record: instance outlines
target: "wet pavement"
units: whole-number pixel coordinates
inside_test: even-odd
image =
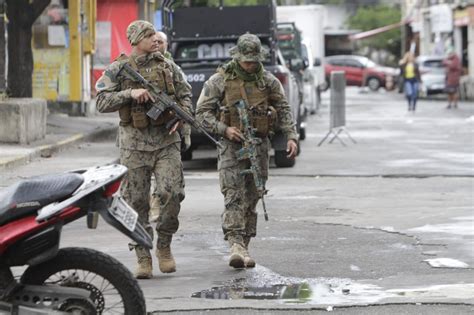
[[[249,250],[258,263],[256,269],[234,270],[227,266],[228,245],[222,240],[220,222],[223,200],[219,190],[213,150],[195,152],[198,160],[185,163],[186,195],[180,215],[180,228],[173,241],[173,250],[178,270],[175,274],[160,274],[155,260],[154,279],[140,281],[146,297],[149,311],[183,314],[316,314],[329,311],[339,314],[468,314],[473,312],[474,296],[474,267],[473,151],[474,104],[461,104],[459,111],[446,112],[443,102],[421,101],[416,116],[406,114],[404,101],[399,94],[361,93],[355,88],[348,91],[347,127],[357,142],[344,147],[338,143],[317,145],[327,131],[327,107],[323,107],[320,116],[312,116],[309,121],[308,138],[302,144],[302,153],[293,169],[271,168],[266,201],[270,221],[266,222],[260,216],[257,236]],[[28,165],[0,172],[1,185],[5,186],[23,177],[110,162],[117,158],[118,152],[111,141],[79,144],[67,151],[34,161]],[[65,227],[62,246],[85,246],[102,250],[116,257],[133,270],[135,266],[134,255],[126,249],[126,238],[101,221],[97,230],[86,230],[85,222],[77,222]]]

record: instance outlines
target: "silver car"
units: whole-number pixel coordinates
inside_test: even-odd
[[[421,78],[420,91],[420,96],[428,96],[430,95],[444,93],[446,84],[445,80],[446,80],[445,68],[443,62],[444,57],[440,56],[420,56],[416,59],[419,69]]]

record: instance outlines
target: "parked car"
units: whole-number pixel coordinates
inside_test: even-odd
[[[444,57],[440,56],[420,56],[416,59],[419,69],[421,78],[420,91],[421,96],[428,96],[430,95],[444,93],[445,89],[445,79],[446,81],[445,67],[442,62],[443,62]]]
[[[399,74],[399,69],[377,65],[376,63],[366,57],[353,55],[337,55],[333,56],[325,57],[325,64],[326,88],[329,87],[330,81],[330,73],[333,71],[345,71],[346,85],[351,86],[368,86],[372,91],[376,91],[381,87],[393,88]]]

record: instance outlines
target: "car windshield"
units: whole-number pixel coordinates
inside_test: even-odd
[[[445,69],[443,64],[443,60],[441,59],[426,59],[421,62],[421,67],[432,72],[439,73],[444,73]]]
[[[230,48],[235,46],[236,42],[201,42],[197,43],[191,43],[181,44],[176,51],[174,57],[176,61],[181,64],[219,64],[223,61],[231,59],[229,52]],[[267,51],[269,50],[267,45],[263,44],[263,48]],[[270,62],[270,57],[268,54],[266,62]]]
[[[444,68],[442,61],[443,60],[427,60],[423,62],[423,66],[431,68]]]

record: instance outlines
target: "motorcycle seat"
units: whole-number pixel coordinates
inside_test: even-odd
[[[62,201],[68,197],[83,183],[84,179],[82,175],[75,173],[63,173],[65,174],[47,175],[34,177],[20,181],[0,191],[0,225],[4,224],[18,218],[34,213],[44,206],[54,202]]]

